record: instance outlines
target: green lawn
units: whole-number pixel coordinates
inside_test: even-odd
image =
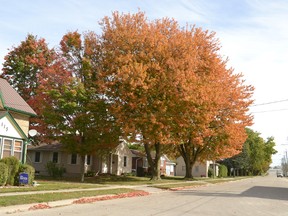
[[[85,197],[90,197],[102,195],[113,195],[131,192],[135,191],[136,190],[122,188],[120,189],[113,189],[101,190],[70,192],[61,192],[34,194],[24,195],[6,196],[0,197],[0,206],[7,206],[23,204],[38,203],[48,202],[62,200],[71,199],[75,199]]]
[[[79,189],[96,188],[103,187],[103,186],[98,184],[84,183],[69,182],[59,181],[53,181],[37,180],[37,183],[40,185],[33,187],[34,186],[29,186],[9,187],[5,187],[0,189],[0,193],[18,192],[37,191],[45,191],[54,190],[73,189]]]

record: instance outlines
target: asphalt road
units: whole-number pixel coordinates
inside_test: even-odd
[[[54,216],[58,215],[65,216],[115,216],[153,216],[186,216],[190,215],[194,216],[250,216],[267,216],[276,215],[274,216],[288,215],[288,179],[284,178],[277,178],[275,173],[265,177],[259,177],[232,182],[206,186],[192,189],[173,192],[157,192],[145,197],[137,197],[104,201],[87,204],[79,204],[49,209],[14,213],[17,215],[27,215],[32,216],[36,215],[47,216]]]

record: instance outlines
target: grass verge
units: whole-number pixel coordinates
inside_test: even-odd
[[[72,199],[76,199],[86,197],[90,197],[102,195],[115,195],[125,193],[133,192],[136,190],[124,188],[120,188],[118,189],[113,189],[89,191],[67,192],[62,192],[46,193],[40,194],[24,195],[6,196],[0,197],[0,206],[3,207],[7,206],[24,204],[39,203],[63,200]]]
[[[104,187],[101,185],[86,183],[77,183],[71,182],[51,181],[47,181],[41,180],[36,182],[40,184],[39,185],[34,187],[33,186],[29,186],[9,187],[4,187],[0,189],[0,193],[20,192],[37,191],[44,191],[55,190],[74,189],[82,189],[95,188]]]

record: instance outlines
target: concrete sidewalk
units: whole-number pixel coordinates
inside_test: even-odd
[[[110,185],[108,186],[101,187],[97,188],[79,189],[52,190],[54,191],[36,191],[22,192],[0,193],[0,197],[11,196],[19,195],[20,196],[26,195],[39,194],[69,192],[85,191],[104,190],[111,189],[126,188],[130,188],[135,190],[139,190],[147,192],[151,194],[156,193],[161,193],[166,191],[164,190],[153,187],[149,185]],[[28,211],[32,209],[34,206],[44,204],[42,205],[51,208],[63,206],[72,205],[75,200],[79,200],[79,198],[75,198],[75,199],[62,200],[49,202],[45,203],[35,203],[19,205],[15,205],[4,207],[0,207],[0,215],[17,213],[18,212]],[[102,197],[109,196],[111,195],[101,195],[96,197]]]

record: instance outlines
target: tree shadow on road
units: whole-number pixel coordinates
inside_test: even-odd
[[[250,197],[254,197],[268,199],[284,200],[288,200],[288,188],[274,187],[256,186],[244,191],[241,195],[241,196]]]

